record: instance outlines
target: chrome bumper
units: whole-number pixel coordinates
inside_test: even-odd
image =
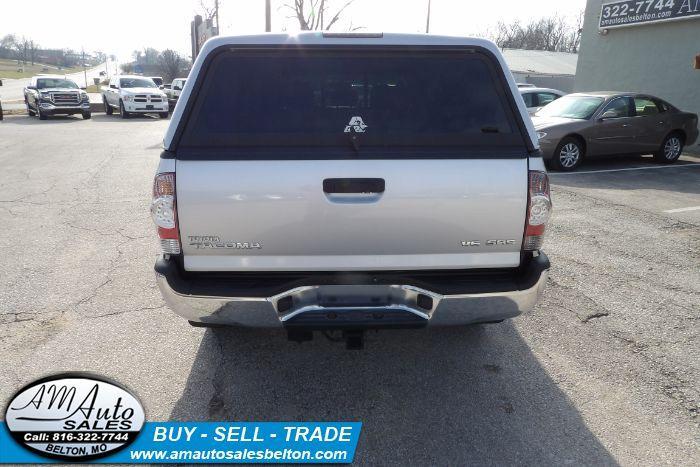
[[[156,265],[156,280],[166,303],[175,313],[191,321],[219,325],[274,328],[297,326],[315,328],[351,327],[368,328],[391,326],[445,326],[504,320],[532,310],[545,285],[549,266],[548,258],[541,253],[535,261],[534,270],[526,272],[523,286],[505,290],[472,293],[442,294],[411,285],[311,285],[293,288],[278,294],[262,297],[195,295],[185,292],[182,279],[170,277],[162,259]]]

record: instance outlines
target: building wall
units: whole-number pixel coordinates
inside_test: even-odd
[[[588,0],[586,8],[574,89],[578,91],[613,90],[648,93],[665,99],[680,109],[700,114],[700,70],[694,68],[695,55],[700,54],[700,18],[608,29],[606,36],[597,30],[602,0]],[[700,146],[696,144],[691,150],[700,152]]]
[[[574,75],[539,75],[531,74],[526,76],[525,81],[526,82],[533,84],[539,87],[550,88],[560,90],[569,93],[573,92],[574,84]]]
[[[563,91],[567,93],[573,92],[574,84],[574,75],[552,75],[527,73],[512,71],[514,78],[517,83],[529,83],[538,87],[551,88]]]

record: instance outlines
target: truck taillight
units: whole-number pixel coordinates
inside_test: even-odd
[[[535,171],[530,171],[528,182],[528,204],[526,222],[523,243],[523,250],[530,251],[540,250],[543,242],[546,224],[551,214],[552,208],[548,176],[545,172]]]
[[[181,252],[177,217],[176,202],[175,173],[170,172],[166,173],[160,173],[155,176],[153,188],[153,196],[151,206],[151,213],[153,220],[157,227],[163,253],[170,254],[178,254]]]

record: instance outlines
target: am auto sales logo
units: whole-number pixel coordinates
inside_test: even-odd
[[[15,440],[27,448],[47,457],[75,461],[95,459],[106,456],[125,447],[135,439],[143,426],[145,419],[144,410],[139,400],[124,387],[99,376],[83,373],[64,373],[39,380],[23,388],[11,399],[4,416],[8,429]]]

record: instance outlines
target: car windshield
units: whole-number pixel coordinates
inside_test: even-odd
[[[70,80],[57,78],[43,78],[37,80],[37,89],[56,88],[67,88],[76,89],[78,88],[77,84]]]
[[[591,117],[604,101],[603,97],[581,96],[566,96],[553,101],[534,114],[539,117],[558,117],[578,119],[587,119]]]
[[[154,88],[158,86],[154,83],[151,79],[147,78],[120,78],[120,88]]]

